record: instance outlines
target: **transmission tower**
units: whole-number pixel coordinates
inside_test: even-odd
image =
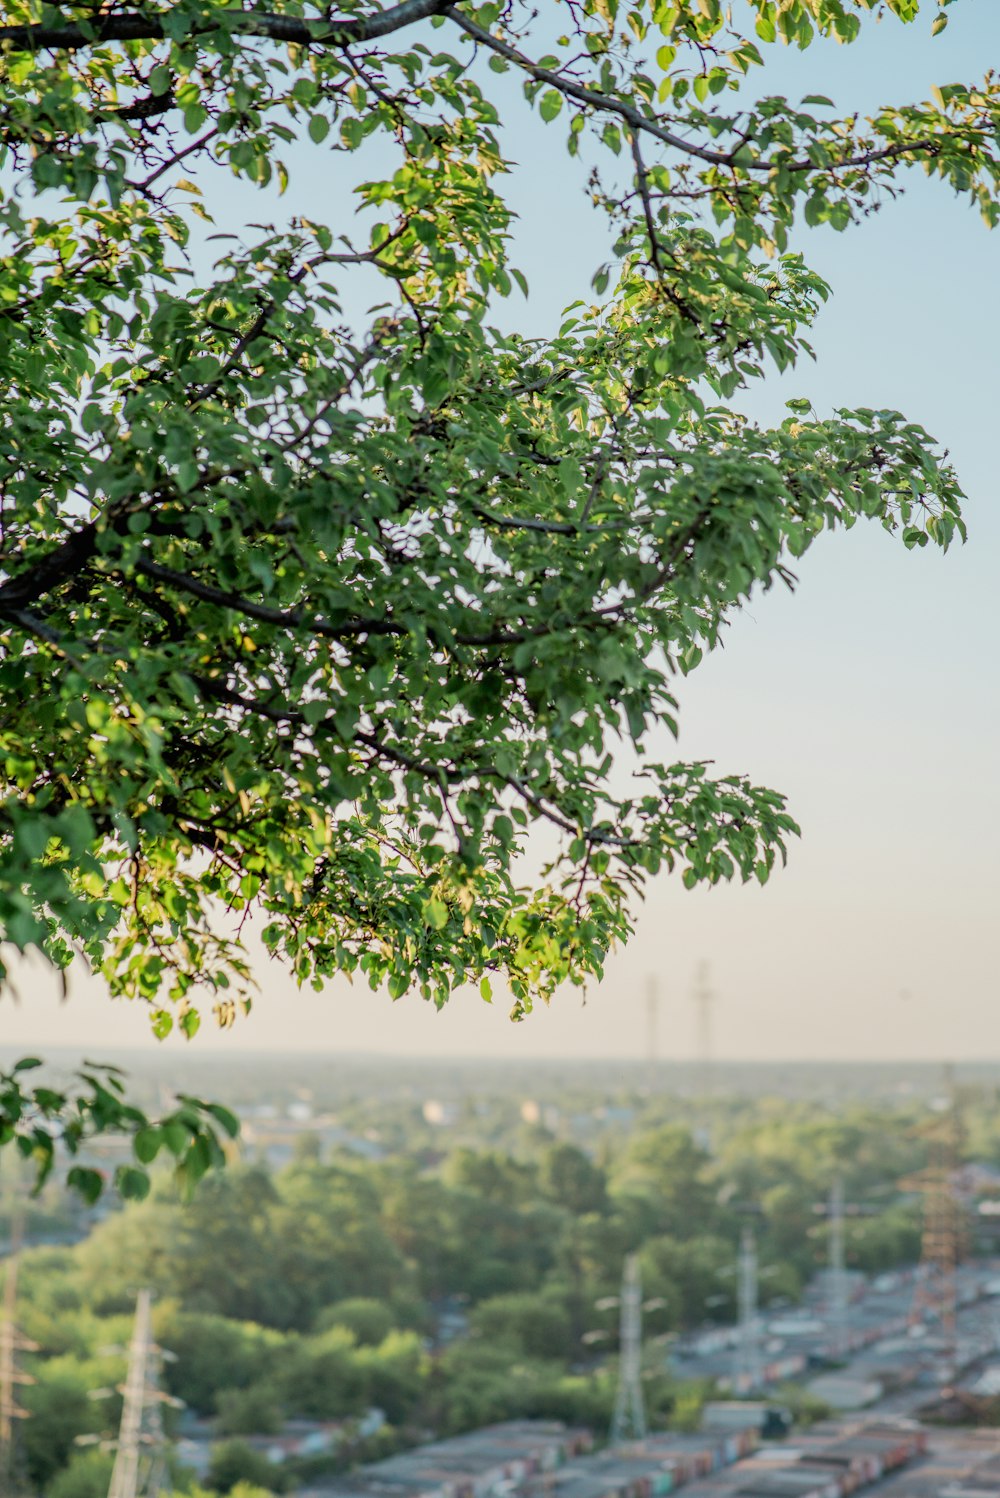
[[[23,1240],[23,1212],[15,1204],[12,1221],[10,1250],[6,1265],[2,1324],[0,1328],[0,1493],[13,1496],[22,1491],[14,1423],[28,1414],[17,1403],[17,1387],[34,1381],[18,1368],[18,1352],[24,1350],[33,1350],[35,1345],[22,1336],[17,1325],[17,1295],[19,1259]]]
[[[647,979],[646,1002],[646,1018],[647,1022],[646,1037],[647,1062],[652,1074],[658,1060],[658,1032],[659,1000],[658,983],[655,975],[650,974]]]
[[[923,1198],[923,1230],[921,1254],[911,1312],[912,1321],[932,1320],[937,1322],[943,1342],[946,1364],[953,1368],[956,1358],[956,1269],[962,1248],[963,1216],[955,1185],[961,1150],[961,1122],[949,1074],[948,1107],[918,1130],[928,1143],[928,1163],[926,1168],[900,1182],[902,1188],[919,1191]]]
[[[697,1051],[699,1067],[699,1089],[704,1099],[708,1099],[712,1093],[713,1071],[712,1023],[711,1011],[716,998],[710,984],[708,963],[704,962],[699,965],[693,996],[696,1007],[697,1031]]]
[[[763,1381],[761,1350],[760,1322],[758,1312],[758,1263],[755,1236],[751,1227],[746,1224],[742,1229],[737,1274],[738,1326],[733,1378],[733,1385],[735,1393],[745,1393],[759,1387]]]
[[[838,1360],[848,1353],[848,1286],[845,1259],[844,1191],[842,1178],[837,1177],[831,1187],[828,1209],[829,1251],[827,1314],[830,1354]]]
[[[610,1437],[611,1445],[618,1445],[629,1439],[642,1440],[648,1434],[642,1387],[641,1353],[642,1349],[642,1298],[641,1277],[638,1256],[630,1252],[625,1261],[620,1306],[620,1339],[619,1378]]]
[[[159,1389],[160,1352],[152,1340],[151,1314],[152,1296],[148,1288],[139,1292],[125,1384],[122,1389],[123,1406],[117,1450],[108,1498],[157,1498],[171,1491],[166,1463],[166,1444],[162,1422],[162,1405],[164,1397]]]

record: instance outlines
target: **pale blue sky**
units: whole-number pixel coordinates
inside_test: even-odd
[[[940,185],[913,174],[904,197],[844,236],[825,228],[803,232],[799,246],[836,292],[814,332],[819,362],[772,381],[741,404],[760,418],[779,417],[787,397],[806,393],[820,410],[842,404],[898,407],[949,446],[968,494],[969,545],[947,554],[910,553],[871,527],[822,541],[801,566],[797,595],[774,591],[733,623],[728,645],[682,685],[680,751],[787,791],[805,835],[769,888],[687,893],[669,878],[656,881],[637,917],[637,935],[582,1007],[574,991],[518,1028],[508,1025],[502,1000],[487,1009],[470,992],[440,1015],[409,997],[397,1003],[336,982],[323,996],[302,995],[272,966],[260,971],[265,991],[252,1018],[211,1045],[537,1056],[639,1054],[643,1048],[645,976],[660,975],[662,1054],[689,1057],[696,1043],[690,990],[700,959],[712,963],[716,1051],[728,1057],[1000,1057],[1000,986],[997,976],[1000,688],[1000,510],[996,501],[1000,403],[1000,238]],[[1000,5],[994,0],[960,0],[943,35],[930,40],[931,6],[920,26],[873,25],[851,49],[818,44],[802,55],[770,48],[758,87],[795,96],[826,92],[845,110],[926,96],[931,84],[974,79],[1000,63]],[[515,104],[505,144],[519,165],[512,198],[521,215],[516,254],[532,285],[531,301],[510,310],[524,329],[550,332],[566,302],[583,295],[605,246],[557,127],[544,131]],[[3,1043],[146,1044],[146,1021],[138,1008],[108,1005],[93,985],[76,982],[71,1003],[60,1009],[40,968],[20,978],[25,1003],[2,1006]],[[341,162],[314,148],[293,164],[292,210],[338,212]],[[221,225],[242,211],[242,197],[213,183],[212,204]]]

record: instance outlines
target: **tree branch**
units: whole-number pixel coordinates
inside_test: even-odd
[[[256,603],[238,594],[223,590],[192,576],[161,565],[143,557],[136,562],[135,570],[146,577],[177,589],[212,605],[233,610],[257,621],[336,640],[364,634],[406,634],[405,627],[387,618],[358,620],[336,625],[321,619],[312,618],[301,608],[283,610]]]
[[[372,733],[357,728],[346,740],[331,725],[331,721],[323,718],[311,724],[302,711],[284,704],[276,706],[246,696],[221,681],[189,672],[192,681],[205,696],[263,718],[272,723],[300,728],[324,736],[333,734],[346,743],[359,743],[401,768],[413,771],[438,784],[456,782],[482,772],[477,764],[464,771],[421,760],[381,740]]]
[[[682,153],[709,164],[768,174],[778,165],[791,172],[836,171],[895,158],[908,152],[937,152],[940,143],[931,138],[904,141],[830,162],[821,168],[809,158],[790,160],[764,158],[736,163],[735,156],[748,139],[745,135],[733,150],[724,152],[701,146],[670,131],[623,99],[574,82],[560,73],[538,65],[516,48],[462,15],[454,5],[449,5],[442,13],[475,41],[516,66],[536,81],[548,83],[566,97],[595,110],[616,115],[635,131],[643,133]]]
[[[0,585],[0,615],[16,620],[17,612],[31,605],[83,569],[94,556],[97,546],[98,527],[94,521],[67,536],[52,552],[22,574],[16,574]]]
[[[220,13],[220,24],[240,33],[292,44],[340,46],[375,40],[425,19],[444,13],[449,7],[449,0],[403,0],[399,4],[365,17],[347,17],[313,21],[252,10]],[[167,33],[159,15],[135,14],[103,16],[96,25],[70,25],[58,27],[40,23],[0,26],[0,45],[7,42],[14,51],[75,50],[121,41],[152,40],[163,38]],[[192,34],[203,34],[219,29],[211,24],[192,27]]]

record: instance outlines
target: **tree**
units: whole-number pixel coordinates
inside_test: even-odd
[[[571,1144],[558,1143],[552,1145],[541,1158],[540,1167],[541,1186],[544,1193],[574,1216],[605,1212],[608,1206],[605,1173],[583,1151]]]
[[[214,1446],[207,1482],[221,1494],[237,1493],[245,1484],[253,1494],[262,1489],[267,1495],[284,1489],[281,1472],[273,1466],[265,1455],[243,1441],[231,1440]]]
[[[492,1347],[507,1346],[515,1353],[531,1358],[568,1361],[575,1350],[570,1315],[557,1297],[531,1292],[521,1292],[496,1296],[482,1300],[470,1314],[470,1332]]]
[[[282,1370],[282,1389],[289,1408],[298,1414],[312,1418],[329,1420],[362,1413],[370,1402],[367,1371],[357,1359],[355,1338],[346,1328],[334,1327],[326,1332],[302,1341],[295,1348]]]
[[[402,1285],[402,1263],[381,1219],[377,1187],[358,1170],[343,1170],[331,1165],[290,1170],[281,1180],[281,1206],[274,1216],[270,1250],[294,1313],[289,1323],[301,1327],[311,1324],[320,1308],[332,1302],[368,1294],[389,1299]]]
[[[444,1180],[455,1190],[473,1193],[492,1205],[518,1209],[536,1196],[535,1172],[532,1167],[497,1150],[479,1152],[461,1147],[449,1156],[444,1171]]]
[[[79,1437],[99,1438],[120,1416],[120,1400],[96,1401],[90,1397],[92,1390],[119,1384],[123,1370],[119,1359],[94,1359],[86,1362],[63,1356],[49,1359],[33,1368],[34,1383],[25,1387],[23,1401],[29,1417],[23,1422],[22,1449],[29,1480],[41,1488],[69,1461]]]
[[[696,1326],[709,1319],[712,1303],[724,1298],[728,1301],[722,1316],[732,1315],[732,1274],[735,1256],[733,1245],[714,1235],[703,1234],[685,1241],[666,1236],[648,1239],[643,1250],[643,1283],[651,1294],[666,1301],[666,1307],[659,1313],[662,1321],[672,1328]]]
[[[359,1348],[358,1360],[367,1371],[370,1402],[375,1408],[383,1410],[390,1425],[398,1426],[413,1418],[423,1395],[429,1366],[420,1336],[412,1331],[393,1330],[377,1346]]]
[[[283,1328],[293,1323],[300,1308],[295,1291],[276,1274],[274,1235],[280,1198],[269,1176],[261,1167],[240,1167],[210,1181],[185,1212],[178,1202],[154,1198],[129,1213],[115,1214],[99,1225],[85,1243],[82,1258],[88,1275],[92,1300],[99,1308],[121,1310],[132,1307],[137,1286],[147,1284],[162,1296],[183,1298],[189,1308]],[[226,1275],[218,1275],[219,1263],[226,1263]]]
[[[393,1313],[389,1306],[379,1299],[359,1296],[342,1300],[327,1308],[316,1318],[316,1330],[323,1331],[337,1325],[351,1331],[359,1345],[376,1346],[383,1342],[393,1329]]]
[[[544,7],[414,0],[330,12],[312,0],[235,5],[223,0],[110,0],[97,14],[87,0],[9,0],[1,30],[4,152],[17,187],[1,202],[2,533],[0,537],[0,920],[8,946],[65,969],[77,953],[104,975],[111,991],[149,1001],[156,1033],[196,1031],[203,997],[228,1026],[252,989],[243,923],[259,915],[265,947],[307,982],[357,970],[395,996],[413,988],[440,1005],[462,984],[506,979],[518,1018],[563,982],[584,983],[630,930],[629,903],[657,871],[676,868],[687,884],[768,877],[796,827],[780,795],[699,763],[657,763],[645,752],[655,725],[675,725],[674,673],[693,670],[753,590],[795,581],[790,568],[821,531],[871,518],[914,547],[963,535],[958,480],[927,433],[890,410],[815,412],[800,400],[773,430],[743,418],[734,402],[747,383],[797,360],[827,288],[801,258],[797,221],[843,229],[888,195],[912,165],[940,178],[997,221],[999,82],[940,88],[932,101],[839,120],[828,102],[740,94],[773,42],[853,41],[870,0],[747,0],[730,20],[723,0],[587,0],[560,9],[558,36]],[[552,339],[498,328],[499,302],[524,281],[512,261],[501,116],[515,87],[590,167],[593,204],[614,229],[612,258]],[[220,1157],[211,1116],[188,1112],[168,1137],[86,1085],[78,1106],[10,1077],[2,1094],[7,1126],[40,1150],[62,1116],[73,1147],[90,1126],[145,1130],[140,1163],[164,1143],[196,1175]],[[221,171],[258,188],[329,161],[331,148],[355,179],[327,216],[240,229],[208,255],[214,185]],[[539,826],[555,841],[545,872],[523,885],[517,855]],[[624,792],[610,771],[621,740],[637,751],[639,772]],[[915,20],[916,0],[886,0],[899,22]],[[360,228],[347,233],[347,202],[360,205]]]
[[[168,1392],[184,1399],[188,1406],[201,1415],[217,1413],[222,1405],[222,1394],[246,1391],[263,1377],[262,1370],[269,1374],[284,1361],[289,1343],[282,1334],[255,1325],[231,1321],[223,1316],[185,1313],[167,1307],[157,1318],[157,1335],[174,1356],[165,1363],[164,1378]]]
[[[271,1384],[265,1382],[246,1388],[227,1388],[220,1391],[217,1398],[217,1414],[214,1428],[222,1436],[234,1436],[278,1434],[283,1430],[284,1420],[279,1391]]]
[[[275,1494],[271,1488],[266,1489],[250,1482],[239,1481],[229,1490],[230,1498],[275,1498]],[[183,1488],[182,1498],[219,1498],[217,1495],[198,1485]]]
[[[90,1450],[73,1454],[67,1466],[60,1471],[47,1488],[49,1498],[106,1498],[110,1485],[115,1457],[109,1452]]]
[[[675,1124],[666,1124],[637,1136],[627,1151],[617,1183],[620,1206],[628,1205],[636,1218],[645,1224],[643,1232],[665,1232],[686,1235],[711,1226],[716,1210],[709,1174],[710,1159],[705,1150],[695,1142],[687,1130]]]

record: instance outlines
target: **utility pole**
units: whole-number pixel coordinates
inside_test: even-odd
[[[163,1397],[159,1389],[159,1349],[153,1344],[151,1318],[152,1294],[147,1288],[139,1292],[125,1384],[122,1389],[123,1406],[117,1451],[108,1498],[157,1498],[170,1491],[161,1409]]]
[[[630,1253],[625,1259],[620,1308],[620,1337],[619,1378],[610,1437],[611,1445],[619,1445],[628,1439],[641,1440],[648,1434],[641,1379],[642,1319],[642,1298],[641,1275],[637,1253]]]
[[[828,1324],[829,1351],[836,1360],[845,1357],[848,1351],[848,1290],[845,1257],[845,1243],[844,1190],[842,1177],[837,1176],[831,1187],[828,1210],[829,1242]]]
[[[738,1327],[733,1379],[734,1392],[739,1394],[749,1392],[759,1387],[763,1380],[760,1339],[760,1323],[758,1313],[758,1262],[755,1237],[752,1227],[745,1225],[742,1230],[737,1275],[738,1307]]]

